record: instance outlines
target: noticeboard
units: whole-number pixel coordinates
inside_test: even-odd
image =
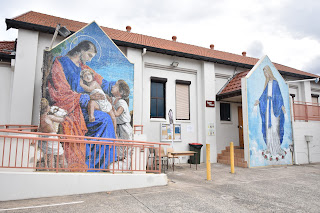
[[[160,127],[161,141],[168,141],[168,142],[172,141],[172,136],[171,131],[170,124],[165,123],[161,123]],[[181,124],[173,124],[173,131],[174,129],[173,140],[176,141],[181,141]]]

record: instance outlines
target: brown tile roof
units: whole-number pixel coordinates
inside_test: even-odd
[[[15,42],[13,41],[0,41],[0,53],[4,54],[11,55],[12,51],[13,52],[15,48]]]
[[[257,63],[258,59],[244,56],[211,49],[188,44],[153,37],[139,34],[105,27],[101,28],[108,34],[111,39],[122,42],[139,45],[142,47],[151,47],[157,49],[161,49],[163,53],[167,53],[171,51],[177,53],[183,53],[187,57],[198,59],[213,61],[218,60],[221,62],[227,62],[224,64],[230,64],[234,63],[241,64],[245,67],[250,68]],[[26,13],[11,19],[7,19],[7,28],[22,28],[27,26],[21,26],[21,23],[26,23],[26,25],[30,24],[53,28],[59,23],[63,26],[65,26],[71,31],[76,32],[87,24],[82,22],[75,21],[53,16],[32,11]],[[284,72],[313,77],[318,77],[318,76],[289,67],[274,63],[279,71],[284,71]],[[8,20],[15,23],[8,24]]]
[[[248,73],[251,70],[245,71],[239,73],[232,77],[232,79],[230,80],[219,94],[220,95],[229,93],[242,90],[241,89],[241,79],[245,77]]]

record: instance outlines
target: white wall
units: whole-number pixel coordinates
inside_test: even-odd
[[[36,60],[35,76],[34,89],[33,98],[34,96],[33,102],[32,123],[34,125],[38,125],[39,123],[40,109],[40,102],[42,93],[41,89],[42,83],[42,78],[43,72],[42,74],[43,59],[43,55],[45,48],[50,46],[51,38],[52,40],[52,35],[50,34],[40,33],[39,35]],[[63,37],[59,36],[58,36],[54,42],[53,47],[59,43],[63,40]]]
[[[190,90],[190,120],[188,121],[174,120],[174,123],[181,123],[181,132],[182,142],[174,142],[174,149],[183,151],[189,149],[188,143],[198,142],[203,143],[203,141],[199,141],[197,127],[198,120],[197,115],[197,73],[201,68],[199,62],[182,58],[174,58],[170,56],[149,52],[147,52],[143,59],[144,66],[142,71],[135,72],[135,97],[134,110],[135,116],[139,116],[139,112],[141,112],[142,118],[134,119],[134,124],[140,124],[144,125],[144,131],[147,135],[147,141],[161,142],[160,137],[160,127],[161,123],[169,123],[168,112],[171,108],[174,113],[174,119],[175,117],[175,81],[180,80],[191,81]],[[162,119],[150,118],[150,109],[151,77],[167,78],[166,87],[166,119]],[[133,50],[128,48],[127,53],[128,59],[135,63],[135,68],[141,67],[142,60],[140,51]],[[176,68],[169,66],[174,60],[179,62],[179,66]],[[180,162],[187,162],[188,157],[182,157]],[[187,129],[188,126],[192,126],[193,131],[188,133]],[[140,119],[142,123],[137,123]]]
[[[240,103],[230,103],[231,121],[220,121],[220,103],[224,101],[220,101],[216,103],[216,130],[217,134],[216,138],[217,142],[217,153],[222,153],[220,152],[230,145],[230,142],[233,142],[235,146],[239,146],[239,140],[238,117],[238,107],[243,105]],[[215,84],[216,92],[219,92],[221,89],[235,73],[246,70],[247,69],[238,68],[236,69],[232,66],[223,65],[217,64],[215,69],[215,73],[216,77]]]
[[[16,200],[23,199],[58,196],[89,193],[127,189],[138,188],[167,185],[167,174],[114,174],[106,173],[102,174],[84,173],[56,173],[12,172],[0,172],[0,201]]]
[[[308,152],[307,143],[305,139],[305,135],[309,135],[314,137],[313,138],[312,140],[309,144],[309,153],[310,161],[311,163],[320,162],[320,121],[311,121],[307,122],[293,122],[294,145],[295,157],[296,155],[295,163],[298,164],[307,164],[308,162]]]
[[[0,98],[1,96],[0,105],[0,125],[7,124],[9,123],[10,117],[10,108],[11,96],[12,82],[13,70],[12,70],[10,62],[0,62]]]
[[[12,87],[12,95],[10,117],[10,124],[29,124],[31,123],[33,107],[33,97],[35,76],[37,52],[38,40],[38,32],[19,29],[18,36],[16,58],[13,86]]]
[[[203,130],[201,133],[204,135],[203,140],[206,144],[210,144],[210,161],[216,163],[217,161],[217,142],[216,137],[218,130],[217,132],[216,125],[216,107],[206,107],[205,104],[206,100],[215,101],[216,101],[215,78],[215,63],[203,62],[202,66],[203,80],[203,94],[204,100],[200,102],[198,102],[198,106],[204,109],[204,119],[198,121],[203,124],[202,126]],[[210,123],[214,123],[214,135],[209,135],[208,127]],[[206,153],[205,146],[203,150],[202,149],[203,156],[206,157]],[[204,159],[205,162],[205,158]]]

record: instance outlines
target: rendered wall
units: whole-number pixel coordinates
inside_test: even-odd
[[[12,87],[12,93],[10,117],[10,124],[31,124],[32,119],[33,103],[33,99],[35,79],[36,64],[38,41],[39,33],[34,31],[19,29],[18,34],[18,39],[16,57],[16,61],[14,73],[14,79]]]
[[[221,102],[217,102],[216,106],[217,116],[216,114],[217,122],[217,153],[221,153],[222,150],[226,149],[227,146],[230,146],[230,142],[234,142],[234,146],[239,146],[239,139],[238,118],[238,107],[243,105],[240,103],[230,103],[230,104],[231,121],[221,121],[220,118],[220,103],[223,102],[222,100]]]
[[[0,61],[0,95],[1,99],[0,106],[0,124],[8,124],[10,120],[10,108],[11,96],[12,82],[13,72],[10,63],[1,63]]]
[[[181,141],[174,141],[174,149],[180,151],[189,149],[188,143],[195,143],[193,142],[205,143],[198,139],[199,135],[197,131],[198,124],[197,107],[197,97],[198,93],[197,88],[197,72],[202,69],[199,63],[187,59],[175,57],[174,59],[170,56],[149,52],[147,52],[142,59],[141,52],[134,49],[128,48],[127,53],[129,59],[135,63],[135,68],[140,68],[143,61],[143,67],[135,73],[135,85],[139,85],[135,94],[135,110],[140,111],[142,114],[136,114],[137,118],[134,120],[135,124],[140,124],[144,125],[144,131],[147,135],[147,141],[161,142],[160,127],[161,123],[169,123],[168,113],[169,109],[172,109],[174,114],[174,123],[181,124]],[[166,118],[150,118],[150,107],[151,77],[167,78],[166,87]],[[176,104],[176,96],[175,92],[176,88],[176,80],[191,81],[190,90],[190,120],[186,121],[178,120],[175,119]],[[179,65],[176,69],[169,65],[174,61],[172,60],[178,61]],[[185,163],[189,157],[182,157],[180,162]],[[192,126],[191,131],[188,131],[188,127]],[[142,123],[138,123],[139,119]]]
[[[224,101],[220,101],[216,103],[216,127],[217,153],[222,153],[220,152],[230,145],[230,142],[234,142],[234,146],[239,146],[239,138],[238,117],[238,107],[243,105],[240,103],[230,103],[231,117],[231,121],[220,121],[220,103]],[[218,93],[233,75],[237,72],[243,71],[246,69],[239,68],[235,69],[234,67],[225,65],[216,64],[215,67],[215,85],[216,93]]]
[[[23,199],[69,195],[110,191],[125,189],[139,188],[157,186],[162,186],[167,184],[167,174],[109,174],[105,173],[103,174],[81,173],[45,173],[19,172],[0,172],[0,180],[1,178],[0,187],[1,188],[0,195],[0,201],[16,200]]]
[[[295,164],[305,164],[309,163],[309,159],[311,164],[312,163],[320,162],[320,121],[298,122],[300,121],[297,122],[293,122],[294,145],[295,155]],[[311,142],[310,140],[309,144],[309,148],[305,138],[306,135],[311,136],[313,137]],[[308,160],[308,156],[309,154],[309,158]]]

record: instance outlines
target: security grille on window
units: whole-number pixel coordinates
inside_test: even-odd
[[[165,112],[166,101],[165,96],[166,91],[165,88],[167,80],[168,79],[163,78],[151,77],[151,100],[150,117],[153,118],[165,118],[166,113]]]
[[[179,120],[190,120],[190,87],[191,81],[188,81],[176,80],[176,119]]]
[[[223,121],[231,121],[230,110],[230,103],[220,103],[220,120]]]

